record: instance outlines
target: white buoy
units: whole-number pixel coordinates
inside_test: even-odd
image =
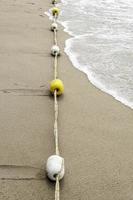
[[[56,4],[58,2],[56,0],[52,0],[52,4]]]
[[[54,57],[57,53],[57,55],[60,55],[60,49],[57,45],[53,45],[51,49],[51,53]]]
[[[59,180],[61,180],[64,176],[65,172],[64,165],[64,158],[60,157],[62,156],[55,155],[53,155],[49,157],[46,164],[46,169],[47,175],[50,180],[56,181],[56,176],[59,175]]]
[[[57,23],[52,23],[51,28],[52,31],[56,30],[57,31],[58,30],[58,26]]]

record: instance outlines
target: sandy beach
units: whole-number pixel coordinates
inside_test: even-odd
[[[0,5],[0,69],[0,139],[0,200],[54,200],[54,184],[49,182],[46,177],[44,170],[47,158],[54,153],[54,141],[53,130],[54,116],[53,99],[49,95],[49,83],[53,78],[53,59],[50,54],[50,50],[53,43],[53,35],[50,31],[51,20],[43,13],[53,6],[50,0],[40,0],[36,1],[32,0],[5,0],[1,0]],[[59,132],[61,153],[65,160],[66,173],[64,179],[61,183],[61,199],[66,200],[70,199],[77,200],[131,200],[133,196],[133,110],[129,108],[117,101],[112,97],[96,88],[88,82],[87,76],[74,68],[65,53],[63,52],[65,41],[69,36],[63,32],[61,25],[57,35],[62,52],[59,61],[59,66],[58,70],[59,76],[63,81],[65,86],[65,92],[63,97],[59,98]]]

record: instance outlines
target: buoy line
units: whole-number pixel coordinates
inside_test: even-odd
[[[58,57],[60,54],[60,49],[58,45],[57,36],[57,32],[58,28],[57,19],[60,12],[59,8],[56,7],[57,1],[58,0],[52,0],[52,3],[54,6],[51,10],[53,18],[53,22],[51,26],[51,31],[53,31],[54,35],[54,44],[51,49],[51,55],[54,56],[54,79],[50,84],[50,90],[53,95],[54,99],[54,130],[55,148],[55,154],[49,157],[46,164],[46,169],[47,175],[50,180],[55,181],[55,200],[60,200],[60,180],[64,177],[65,171],[64,162],[64,158],[60,156],[59,143],[58,124],[58,120],[59,110],[58,101],[57,97],[63,94],[64,90],[64,86],[62,81],[58,78]]]

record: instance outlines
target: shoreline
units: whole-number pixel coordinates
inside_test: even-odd
[[[115,100],[113,101],[117,101],[124,106],[125,106],[129,109],[133,110],[132,105],[128,105],[131,104],[125,100],[126,99],[120,97],[116,95],[114,91],[108,91],[104,85],[101,85],[101,83],[91,77],[91,74],[89,78],[89,76],[85,70],[80,69],[79,64],[75,58],[73,62],[72,58],[72,53],[67,49],[71,48],[65,43],[69,43],[70,40],[74,38],[74,36],[72,36],[67,32],[69,31],[65,31],[65,28],[61,23],[60,21],[59,23],[62,28],[61,29],[64,33],[65,35],[66,33],[66,40],[63,42],[65,42],[64,46],[64,50],[63,50],[66,55],[68,58],[71,64],[74,68],[82,73],[86,76],[86,78],[91,85],[95,88],[101,91],[101,92],[106,94],[110,96]],[[46,15],[49,17],[47,14]],[[75,63],[77,64],[72,64]],[[50,20],[51,22],[51,19]]]
[[[103,92],[113,97],[114,99],[128,107],[128,108],[133,109],[133,104],[125,99],[119,96],[116,92],[112,90],[108,90],[105,85],[101,84],[96,78],[93,78],[92,72],[88,72],[87,70],[81,68],[85,66],[80,65],[78,61],[76,59],[74,55],[74,53],[71,53],[70,48],[71,44],[71,40],[75,38],[76,37],[71,37],[71,38],[66,40],[65,42],[66,46],[65,45],[65,50],[64,50],[67,55],[69,58],[73,66],[74,67],[83,73],[85,73],[86,76],[89,82],[97,88]]]
[[[86,74],[88,81],[92,82],[90,83],[92,84],[103,92],[104,92],[110,95],[116,100],[120,102],[130,108],[133,109],[133,105],[131,101],[126,100],[126,98],[122,97],[117,94],[117,91],[107,89],[106,85],[103,84],[95,78],[94,79],[93,72],[85,68],[87,67],[80,64],[79,64],[78,60],[77,60],[75,52],[72,52],[71,48],[72,44],[73,41],[79,38],[81,38],[87,35],[87,34],[78,35],[72,34],[74,33],[69,30],[70,28],[67,24],[67,22],[63,22],[59,20],[59,22],[62,26],[63,27],[63,31],[67,33],[70,37],[65,41],[65,48],[64,50],[67,55],[69,58],[73,66],[77,69]],[[64,3],[62,0],[59,4],[59,8],[63,6],[60,5]],[[51,16],[49,15],[48,15],[49,17]]]

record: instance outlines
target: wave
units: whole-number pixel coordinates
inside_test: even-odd
[[[102,83],[102,81],[98,79],[98,78],[92,69],[92,68],[91,64],[87,64],[89,63],[89,61],[86,63],[80,62],[79,57],[80,52],[75,48],[74,47],[75,44],[82,39],[88,36],[90,37],[93,36],[93,32],[86,32],[80,31],[77,33],[72,30],[72,24],[71,20],[67,20],[67,18],[66,17],[64,21],[61,16],[61,19],[59,19],[59,23],[64,27],[64,31],[68,33],[71,37],[72,36],[71,38],[66,40],[65,45],[65,53],[67,54],[71,61],[74,67],[75,67],[86,74],[90,82],[95,86],[104,92],[108,93],[109,94],[115,98],[117,100],[129,107],[133,109],[133,102],[131,98],[131,101],[118,91],[113,88],[109,88],[107,84],[106,83]],[[117,42],[118,39],[125,40],[125,42],[128,36],[128,32],[127,35],[121,33],[116,35],[111,35],[111,39],[115,41],[113,42]],[[97,37],[103,38],[106,39],[106,36],[108,40],[109,38],[110,37],[106,34],[98,33]],[[64,4],[63,7],[64,8],[67,6],[68,2],[69,1],[63,0],[62,1],[62,3],[57,6],[62,7],[62,4]],[[81,0],[79,3],[84,3],[85,6],[86,2]],[[64,11],[63,10],[62,16],[64,15]],[[121,42],[121,46],[123,45]]]

